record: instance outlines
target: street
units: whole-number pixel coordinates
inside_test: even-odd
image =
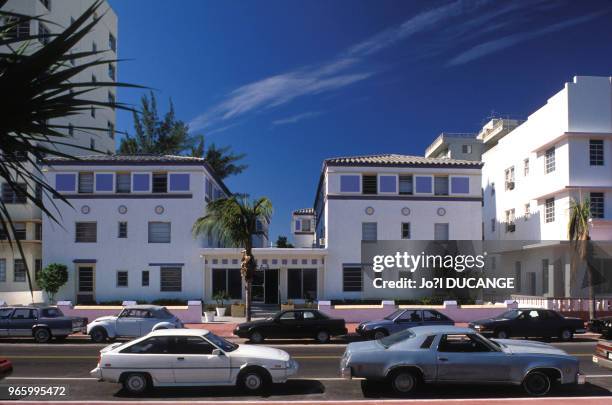
[[[120,385],[98,382],[89,376],[89,372],[97,363],[98,351],[106,345],[92,344],[85,338],[72,337],[64,342],[41,345],[27,339],[4,340],[0,344],[0,356],[9,358],[14,364],[14,373],[0,383],[0,385],[16,385],[21,384],[68,385],[67,397],[47,399],[81,401],[104,400],[210,400],[214,401],[263,399],[259,397],[243,396],[233,387],[189,388],[159,388],[151,390],[144,396],[132,397],[124,393]],[[321,345],[301,341],[279,342],[272,341],[265,344],[286,350],[300,365],[299,373],[286,383],[273,386],[266,400],[299,401],[324,401],[376,399],[392,399],[393,395],[383,387],[373,386],[358,380],[347,381],[340,378],[338,373],[339,359],[346,345],[339,341]],[[591,359],[596,341],[578,339],[573,342],[552,344],[579,358],[581,372],[587,375],[587,383],[581,386],[563,387],[556,389],[551,395],[557,397],[593,397],[610,396],[612,389],[612,371],[593,365]],[[423,386],[414,397],[421,399],[446,399],[527,398],[521,387],[487,386],[474,386]]]

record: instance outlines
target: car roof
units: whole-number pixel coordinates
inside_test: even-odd
[[[465,327],[458,327],[447,325],[436,325],[434,326],[419,326],[410,328],[410,330],[418,336],[421,335],[438,334],[442,333],[447,334],[472,334],[477,332],[473,329]]]
[[[164,308],[163,306],[151,305],[142,304],[138,304],[136,305],[129,305],[124,307],[127,309],[133,309],[152,310],[160,310]]]
[[[208,334],[210,330],[204,329],[190,329],[182,328],[180,329],[163,329],[150,332],[147,336],[203,336]]]

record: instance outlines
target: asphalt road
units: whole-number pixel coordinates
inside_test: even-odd
[[[58,400],[141,400],[145,399],[166,400],[234,400],[261,399],[241,395],[234,387],[196,388],[161,388],[155,389],[140,397],[131,397],[123,391],[119,385],[99,382],[89,376],[89,371],[96,366],[99,349],[105,346],[93,344],[81,339],[70,338],[64,342],[40,345],[25,339],[6,340],[0,341],[0,356],[9,358],[13,363],[15,371],[11,376],[0,382],[0,386],[25,384],[68,385],[68,395],[61,398],[48,398]],[[355,400],[367,398],[376,399],[392,398],[392,394],[384,387],[367,384],[360,380],[344,381],[338,375],[339,359],[346,347],[339,342],[323,345],[319,345],[308,342],[270,342],[266,345],[278,347],[290,353],[300,364],[300,372],[287,383],[275,385],[266,399],[272,400],[295,401]],[[591,358],[595,345],[594,341],[586,340],[567,343],[552,343],[580,359],[581,372],[587,375],[587,384],[580,386],[558,388],[554,395],[559,396],[612,396],[612,370],[604,369],[592,364]],[[414,397],[426,399],[526,397],[519,387],[485,386],[424,386]]]

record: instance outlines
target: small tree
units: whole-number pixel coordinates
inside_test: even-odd
[[[37,276],[36,280],[41,289],[47,293],[51,302],[54,302],[54,296],[63,285],[65,285],[68,279],[68,275],[67,266],[56,263],[52,263],[44,268]]]
[[[276,243],[277,248],[294,248],[294,245],[288,242],[288,238],[285,236],[278,236]]]

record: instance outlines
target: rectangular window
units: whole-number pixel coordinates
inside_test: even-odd
[[[462,145],[462,153],[465,154],[471,154],[472,152],[472,145],[464,145],[466,144]]]
[[[242,279],[239,269],[220,269],[216,268],[212,270],[212,291],[213,295],[219,292],[225,291],[229,295],[231,299],[242,299]]]
[[[34,269],[35,279],[36,281],[39,277],[40,273],[42,270],[42,260],[40,259],[35,259],[35,265]]]
[[[434,194],[437,195],[448,195],[449,193],[449,180],[448,176],[435,176],[434,179]]]
[[[491,221],[491,232],[495,232],[496,226],[496,218],[492,218]]]
[[[119,193],[130,193],[131,191],[131,177],[130,173],[118,173],[115,175],[116,185],[116,192]]]
[[[167,173],[154,173],[153,176],[153,193],[166,193],[167,191]]]
[[[6,282],[6,259],[2,258],[0,260],[0,282]]]
[[[116,48],[117,42],[115,36],[111,33],[109,31],[109,39],[108,41],[109,49],[116,52]]]
[[[529,171],[530,167],[529,168],[530,161],[529,163],[529,158],[525,158],[523,162],[523,172],[524,176],[528,176],[529,175]]]
[[[432,178],[429,176],[415,176],[415,183],[416,193],[431,194],[432,192]]]
[[[15,259],[14,262],[14,282],[25,282],[26,280],[26,268],[25,261],[22,259]]]
[[[44,6],[50,11],[51,9],[51,0],[40,0],[40,3]]]
[[[554,222],[555,220],[555,200],[554,198],[550,198],[545,201],[545,222],[547,223]]]
[[[116,276],[116,286],[119,287],[128,287],[128,272],[126,271],[117,271]]]
[[[148,243],[171,243],[171,222],[148,222]]]
[[[590,166],[604,166],[604,145],[603,140],[589,140],[589,150]]]
[[[114,81],[116,78],[116,71],[115,66],[111,63],[109,63],[108,66],[108,76]]]
[[[12,27],[6,31],[5,35],[6,39],[13,39],[26,38],[30,36],[30,20],[26,20],[28,21],[23,21],[17,25]]]
[[[190,191],[190,175],[186,173],[173,173],[169,175],[169,185],[170,191]]]
[[[73,174],[56,174],[55,179],[55,187],[56,191],[61,192],[74,192],[76,188],[76,176]]]
[[[39,28],[38,33],[39,37],[38,38],[41,43],[41,44],[46,45],[50,42],[51,38],[51,33],[47,26],[41,22],[39,22]]]
[[[552,172],[555,171],[555,148],[553,147],[545,151],[545,160],[544,158],[545,166],[545,173],[547,174]]]
[[[287,297],[290,299],[298,299],[313,300],[317,298],[317,269],[287,269],[288,285],[288,290]]]
[[[362,240],[365,241],[376,241],[377,239],[377,223],[375,222],[363,222],[362,225]]]
[[[358,175],[340,175],[340,192],[348,192],[355,193],[359,192],[359,180],[360,180]]]
[[[2,201],[6,204],[25,204],[27,201],[26,187],[27,189],[26,183],[17,183],[16,185],[17,189],[15,189],[8,183],[2,183]]]
[[[92,106],[90,109],[90,114],[91,118],[96,118],[96,111],[95,107]]]
[[[411,175],[405,175],[403,176],[399,176],[399,194],[402,195],[412,195],[413,193],[413,176]]]
[[[387,193],[396,193],[397,189],[397,176],[393,175],[381,175],[379,178],[379,183],[380,192]]]
[[[113,190],[114,178],[114,174],[110,173],[95,173],[95,190],[98,192],[112,192]]]
[[[530,203],[526,203],[524,207],[524,219],[527,220],[529,219],[531,214],[530,209]]]
[[[377,176],[375,175],[362,175],[362,193],[365,194],[377,194]]]
[[[411,234],[410,223],[402,223],[401,226],[401,238],[404,239],[409,239],[411,238]]]
[[[179,267],[160,267],[160,291],[165,292],[178,292],[182,291],[182,269]]]
[[[515,186],[514,166],[511,167],[505,170],[505,190],[512,190],[516,187]]]
[[[126,222],[119,222],[118,225],[118,238],[127,238],[128,236],[128,223]]]
[[[145,270],[141,272],[141,285],[144,287],[149,286],[149,280],[150,274],[148,270]]]
[[[362,271],[361,267],[353,266],[343,267],[343,292],[362,292]]]
[[[79,172],[78,177],[78,193],[93,193],[94,189],[94,172]]]
[[[150,178],[148,173],[136,173],[134,174],[133,175],[133,186],[132,191],[137,192],[146,192],[150,190]]]
[[[506,232],[514,232],[515,230],[515,209],[510,209],[505,212],[506,218]]]
[[[438,223],[434,224],[434,240],[449,240],[449,224],[447,223]]]
[[[454,194],[469,194],[470,190],[470,189],[469,185],[470,181],[469,177],[452,177],[451,180],[451,192]]]
[[[14,238],[17,240],[26,240],[27,238],[26,225],[25,223],[13,223],[14,231]]]
[[[309,219],[302,219],[301,224],[301,230],[304,232],[311,232],[311,220]]]
[[[76,222],[75,227],[75,243],[93,243],[97,242],[97,222]]]
[[[107,130],[108,136],[112,139],[114,139],[115,135],[115,127],[113,123],[109,121],[107,123]]]
[[[590,192],[590,213],[592,218],[604,218],[604,193],[599,193]]]
[[[547,259],[542,259],[542,293],[546,295],[549,291],[549,260]]]

